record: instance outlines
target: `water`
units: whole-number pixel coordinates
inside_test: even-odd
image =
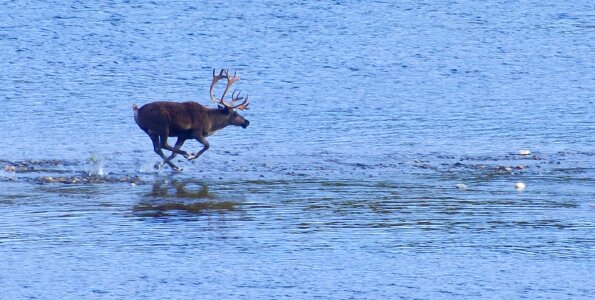
[[[590,299],[595,293],[592,271],[595,267],[595,72],[595,7],[592,1],[552,2],[452,2],[292,1],[192,2],[188,1],[32,3],[10,1],[0,4],[0,110],[0,214],[0,291],[5,299],[121,299],[125,298],[218,299],[290,299],[507,298]],[[176,175],[166,168],[156,174],[152,168],[158,157],[152,152],[150,139],[133,122],[131,106],[157,100],[198,101],[207,105],[211,71],[215,67],[234,68],[243,79],[236,85],[252,98],[251,110],[242,113],[252,123],[247,129],[227,128],[209,139],[212,147],[195,162],[177,161],[185,171]],[[192,140],[183,149],[195,153],[201,146]],[[526,190],[514,190],[515,182],[525,182]],[[520,148],[533,151],[529,156],[517,155]]]

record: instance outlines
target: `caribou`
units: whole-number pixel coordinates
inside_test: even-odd
[[[164,160],[154,166],[158,170],[165,164],[169,165],[174,172],[183,170],[171,161],[178,153],[188,160],[196,159],[209,149],[209,143],[206,138],[215,132],[230,125],[239,126],[246,128],[251,123],[235,110],[248,110],[249,97],[240,97],[241,92],[233,91],[230,101],[224,101],[225,97],[232,85],[240,79],[235,71],[232,77],[229,70],[221,69],[218,76],[213,68],[213,77],[209,92],[211,101],[218,104],[217,108],[208,108],[196,102],[180,102],[160,101],[148,103],[139,108],[136,104],[133,105],[134,118],[137,124],[151,139],[154,151]],[[194,154],[180,149],[187,139],[195,139],[203,145],[202,149]],[[226,79],[227,83],[220,98],[216,98],[214,94],[215,85],[222,79]],[[173,147],[168,144],[168,137],[178,137]],[[171,151],[171,156],[166,156],[162,149]]]

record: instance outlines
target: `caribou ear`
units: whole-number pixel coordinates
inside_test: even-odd
[[[219,108],[223,110],[223,112],[227,114],[231,114],[233,111],[234,110],[226,106],[218,105]]]

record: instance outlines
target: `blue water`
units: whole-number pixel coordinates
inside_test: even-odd
[[[7,299],[162,299],[452,299],[504,298],[589,299],[595,295],[595,160],[595,4],[591,1],[461,1],[457,2],[325,1],[150,1],[41,2],[7,1],[0,3],[0,209],[0,294]],[[208,95],[212,68],[231,68],[241,75],[237,87],[251,96],[251,109],[241,113],[252,122],[248,129],[227,128],[208,139],[212,147],[196,161],[176,160],[183,173],[152,169],[157,159],[148,137],[134,123],[131,106],[158,100],[196,101],[210,106]],[[202,146],[190,140],[183,149],[196,153]],[[514,190],[516,181],[527,184],[523,191]],[[523,148],[532,151],[527,157],[517,154]]]

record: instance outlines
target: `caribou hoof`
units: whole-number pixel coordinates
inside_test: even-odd
[[[154,167],[156,171],[159,171],[164,164],[163,162],[158,162],[156,163],[155,163]]]
[[[184,155],[184,156],[187,160],[191,160],[197,157],[194,156],[196,155],[191,153],[189,154]]]

